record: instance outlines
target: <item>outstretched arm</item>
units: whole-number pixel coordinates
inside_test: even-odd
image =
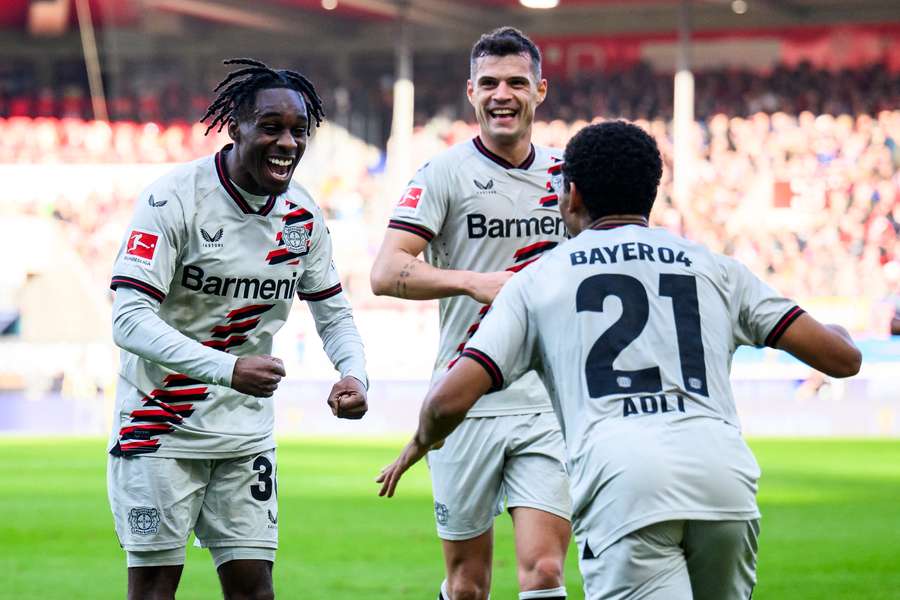
[[[373,265],[370,280],[373,292],[377,295],[387,295],[405,299],[424,300],[460,295],[467,295],[479,302],[489,304],[512,274],[506,271],[483,273],[462,270],[440,269],[432,266],[418,258],[428,243],[424,238],[409,232],[389,229]]]
[[[777,342],[776,347],[788,352],[800,360],[827,375],[840,378],[853,376],[859,372],[862,356],[849,334],[842,326],[833,324],[822,324],[805,312],[797,318],[786,330]]]
[[[448,436],[463,420],[466,414],[479,398],[491,388],[493,383],[491,378],[483,367],[475,361],[464,356],[448,372],[430,391],[421,408],[418,429],[399,457],[391,464],[384,468],[376,481],[383,484],[378,495],[392,497],[401,476],[436,444]]]

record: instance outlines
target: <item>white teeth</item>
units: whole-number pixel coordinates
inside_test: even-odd
[[[511,116],[515,114],[515,111],[514,111],[510,109],[499,109],[491,111],[492,115],[497,116]]]
[[[268,161],[275,165],[284,167],[292,165],[292,161],[288,159],[281,159],[269,157]]]

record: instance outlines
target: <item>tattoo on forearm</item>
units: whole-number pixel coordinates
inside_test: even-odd
[[[412,260],[401,268],[398,280],[396,282],[396,296],[402,298],[407,299],[408,297],[407,280],[411,275],[416,266],[419,261],[415,260]]]

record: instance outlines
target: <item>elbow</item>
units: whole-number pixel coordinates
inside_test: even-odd
[[[135,353],[135,346],[133,340],[133,334],[136,324],[133,318],[133,313],[126,311],[118,311],[113,314],[112,331],[113,340],[116,346],[129,352]]]
[[[827,370],[823,370],[827,375],[837,378],[845,378],[855,376],[859,372],[862,362],[862,355],[858,348],[854,345],[849,345],[839,356],[835,356],[828,366]]]
[[[375,263],[370,274],[370,284],[373,294],[377,296],[388,295],[390,292],[390,279],[385,269],[377,263]]]
[[[116,346],[127,351],[131,351],[128,337],[124,331],[121,323],[114,321],[112,329],[113,339]]]
[[[846,353],[835,370],[831,375],[838,378],[843,378],[855,376],[860,370],[862,362],[862,355],[858,348],[852,346]]]
[[[451,397],[440,395],[435,395],[429,400],[428,408],[431,418],[436,422],[443,423],[461,421],[467,412],[464,408],[455,403]]]

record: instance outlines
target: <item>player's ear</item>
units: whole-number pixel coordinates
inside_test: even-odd
[[[474,97],[474,84],[472,80],[468,78],[467,82],[466,91],[467,97],[470,103],[473,107],[475,106]]]
[[[543,78],[539,80],[537,87],[537,105],[540,105],[544,100],[546,96],[548,88],[548,84],[547,80]]]
[[[574,181],[569,181],[568,202],[565,209],[574,216],[577,216],[586,211],[587,213],[583,197],[580,191]]]
[[[235,142],[239,142],[240,134],[238,125],[236,119],[229,119],[227,127],[227,131],[229,136],[231,140]]]

